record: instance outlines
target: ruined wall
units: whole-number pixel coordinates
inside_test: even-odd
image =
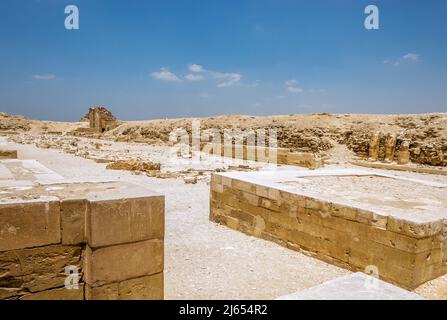
[[[90,108],[88,112],[80,121],[84,121],[88,120],[90,129],[98,133],[102,133],[109,130],[114,129],[117,125],[117,120],[110,111],[105,108],[106,107],[94,107]]]
[[[245,160],[249,160],[261,162],[269,162],[276,161],[276,164],[291,165],[315,169],[323,166],[323,161],[317,154],[305,152],[292,152],[288,149],[284,148],[272,148],[256,146],[238,145],[220,145],[220,151],[218,145],[214,145],[211,143],[201,143],[201,151],[204,152],[219,156],[227,156],[230,158]],[[270,152],[276,153],[270,159]]]
[[[288,248],[302,252],[331,263],[356,271],[364,271],[366,266],[375,265],[380,272],[380,278],[405,288],[412,289],[425,282],[447,273],[447,264],[446,227],[444,222],[424,224],[415,223],[387,216],[381,216],[369,211],[328,202],[234,179],[213,173],[211,184],[210,207],[210,220],[251,235],[275,242]]]
[[[52,196],[0,204],[0,299],[74,299],[78,300],[117,299],[163,299],[164,197],[156,196],[125,198],[107,196],[90,198],[80,197],[70,197],[63,199]],[[65,285],[68,275],[65,267],[76,267],[80,276],[78,289],[67,289]]]

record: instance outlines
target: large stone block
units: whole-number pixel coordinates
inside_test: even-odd
[[[153,239],[140,242],[113,246],[96,249],[87,248],[86,258],[84,263],[85,275],[85,282],[91,286],[95,287],[110,283],[117,282],[148,275],[158,273],[163,271],[164,263],[163,240],[157,239]]]
[[[116,283],[108,284],[98,287],[86,286],[86,299],[89,300],[163,300],[164,296],[164,286],[163,273],[158,273],[153,275],[127,280]]]
[[[126,198],[115,200],[90,200],[87,215],[88,223],[87,236],[89,246],[93,248],[118,244],[134,242],[138,241],[164,237],[164,196],[152,196],[154,197],[130,198]]]
[[[82,277],[82,248],[79,246],[72,246],[53,245],[29,249],[24,249],[0,252],[0,299],[20,295],[26,292],[36,292],[64,286],[67,275],[65,272],[65,267],[70,266],[75,266],[78,270],[80,277]]]
[[[60,224],[60,205],[57,198],[53,197],[42,197],[34,201],[12,202],[0,206],[0,251],[41,246],[59,243],[61,239]]]
[[[80,284],[78,289],[74,289],[60,288],[48,290],[30,294],[23,295],[19,300],[84,300],[84,284]]]
[[[73,199],[69,200],[61,200],[61,235],[63,244],[71,245],[78,244],[86,242],[86,216],[89,209],[89,204],[87,200],[83,199]]]

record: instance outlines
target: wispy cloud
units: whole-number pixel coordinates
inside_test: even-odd
[[[212,77],[221,81],[217,86],[218,87],[228,87],[241,84],[240,83],[240,81],[242,77],[242,75],[238,73],[229,73],[215,72],[211,72]]]
[[[225,72],[209,70],[201,65],[197,64],[189,64],[188,69],[191,73],[184,76],[178,76],[174,73],[168,70],[168,68],[161,68],[160,71],[154,72],[152,73],[152,77],[158,80],[177,82],[184,81],[182,80],[191,81],[198,81],[207,79],[213,79],[217,82],[216,86],[220,88],[236,86],[251,88],[257,87],[260,83],[259,79],[251,83],[242,83],[241,80],[243,76],[241,73],[233,72]]]
[[[302,93],[304,90],[302,88],[290,86],[288,88],[287,86],[287,91],[290,93]]]
[[[405,60],[407,60],[415,62],[419,61],[420,55],[421,54],[409,53],[405,55],[402,58]]]
[[[201,75],[200,75],[189,74],[184,77],[184,78],[189,81],[199,81],[204,79],[205,78]]]
[[[296,84],[297,84],[297,80],[293,79],[285,81],[285,85],[288,86],[292,86]]]
[[[199,72],[203,72],[207,71],[203,68],[203,66],[196,64],[192,64],[190,65],[189,66],[189,70],[192,72],[201,73]]]
[[[56,75],[52,74],[36,74],[31,77],[35,80],[39,80],[46,81],[56,79]]]
[[[177,81],[177,82],[181,81],[179,77],[173,73],[171,72],[166,68],[161,68],[160,71],[156,72],[154,72],[151,74],[154,79],[165,81]]]
[[[406,62],[417,63],[420,59],[421,55],[416,53],[408,53],[395,60],[384,60],[383,63],[386,64],[391,65],[395,67],[397,67],[401,65]]]

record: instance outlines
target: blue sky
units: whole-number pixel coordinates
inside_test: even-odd
[[[378,1],[346,0],[283,1],[279,0],[206,0],[168,1],[118,0],[2,0],[0,6],[0,111],[48,120],[78,120],[91,105],[106,105],[122,120],[231,114],[284,114],[322,112],[341,113],[411,113],[447,111],[447,0],[394,0]],[[364,27],[364,8],[370,4],[378,5],[380,12],[380,29],[367,31]],[[77,5],[80,11],[80,30],[65,30],[65,7],[68,3]]]

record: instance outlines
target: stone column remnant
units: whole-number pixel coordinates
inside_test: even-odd
[[[378,159],[379,150],[380,134],[379,132],[375,132],[372,136],[370,140],[369,149],[369,161],[377,161]]]
[[[389,163],[394,161],[395,148],[396,144],[396,135],[394,134],[389,134],[387,137],[385,144],[385,157],[384,162]]]
[[[407,141],[403,141],[399,149],[398,154],[398,164],[408,164],[410,161],[409,142]]]

